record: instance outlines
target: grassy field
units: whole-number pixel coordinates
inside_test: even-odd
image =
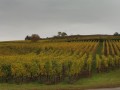
[[[72,84],[69,84],[65,82],[62,82],[55,85],[47,85],[36,83],[21,84],[19,85],[15,84],[1,83],[0,86],[0,90],[83,90],[91,88],[100,88],[104,87],[102,88],[107,87],[107,88],[114,87],[120,87],[120,68],[119,70],[115,70],[108,73],[106,73],[94,74],[92,77],[88,78],[83,78],[79,80]]]

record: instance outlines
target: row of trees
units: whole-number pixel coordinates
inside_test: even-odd
[[[31,36],[27,35],[25,38],[25,40],[37,41],[41,39],[39,35],[37,34],[32,34]],[[63,32],[58,32],[58,35],[56,36],[53,37],[63,37],[67,36],[67,33]]]
[[[81,35],[75,35],[67,37],[64,36],[68,36],[66,32],[58,32],[58,34],[51,38],[54,38],[52,39],[57,38],[62,38],[60,37],[70,39],[70,38],[75,39],[73,38],[77,39],[80,38],[80,39],[84,38],[82,39],[90,39],[90,37],[85,37],[87,38],[83,37],[85,38],[81,37],[79,36]],[[25,40],[30,40],[35,42],[36,41],[37,41],[41,39],[39,35],[37,34],[32,34],[30,37],[28,34],[25,38]],[[119,36],[120,34],[117,32],[116,32],[112,35],[117,36]],[[98,38],[98,37],[99,36],[95,37],[92,39]],[[86,36],[87,36],[87,35],[86,34]],[[89,35],[88,34],[88,36],[89,36]]]
[[[120,36],[120,35],[117,31],[116,33],[115,31],[114,36]]]
[[[58,32],[58,35],[56,36],[61,37],[67,36],[67,33],[63,32]]]
[[[30,36],[27,35],[25,38],[25,40],[37,41],[41,39],[39,35],[37,34],[33,34]]]

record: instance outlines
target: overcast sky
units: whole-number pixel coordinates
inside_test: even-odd
[[[37,34],[39,34],[41,38],[42,37],[50,37],[56,35],[58,31],[63,31],[67,33],[68,35],[75,34],[112,34],[115,32],[119,32],[120,34],[120,0],[0,0],[0,41],[7,40],[20,40],[24,39],[26,35]]]

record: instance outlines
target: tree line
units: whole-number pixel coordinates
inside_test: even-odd
[[[68,36],[66,32],[58,32],[58,34],[52,37],[52,39],[61,38],[67,38],[67,36],[70,37],[78,38],[79,36],[83,36],[81,35],[70,35]],[[34,42],[39,41],[37,40],[43,39],[37,34],[32,34],[31,36],[27,35],[25,38],[25,40],[30,40]],[[117,32],[116,32],[112,35],[115,36],[120,36],[120,34]],[[90,35],[86,35],[84,36],[88,36]],[[98,34],[97,36],[99,36]]]
[[[37,41],[41,39],[39,35],[37,34],[32,34],[31,36],[27,35],[25,38],[25,40]],[[57,35],[52,38],[63,37],[67,36],[67,33],[63,32],[58,32],[58,35]]]
[[[30,36],[27,35],[25,38],[25,40],[37,41],[41,39],[39,35],[37,34],[33,34]]]

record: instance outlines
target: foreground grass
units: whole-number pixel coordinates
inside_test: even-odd
[[[92,77],[88,78],[83,78],[77,81],[73,84],[68,84],[65,82],[60,83],[56,85],[45,85],[37,83],[21,84],[22,85],[13,84],[1,83],[0,86],[0,90],[82,90],[90,88],[97,88],[110,87],[108,88],[113,87],[120,87],[120,68],[119,70],[115,70],[108,73],[94,74]]]

